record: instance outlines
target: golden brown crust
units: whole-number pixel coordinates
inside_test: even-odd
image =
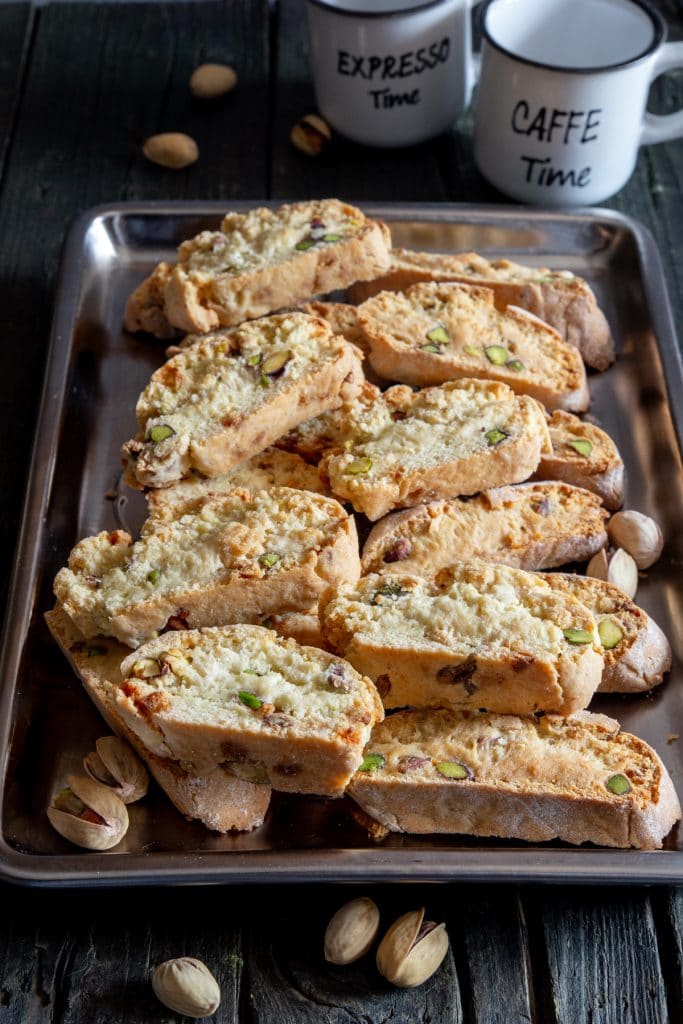
[[[489,261],[474,253],[451,255],[417,252],[401,249],[392,249],[392,265],[388,271],[373,281],[356,284],[348,292],[350,301],[359,303],[384,290],[403,290],[416,283],[427,281],[445,282],[450,281],[484,285],[494,290],[498,308],[502,310],[511,305],[516,305],[534,314],[557,330],[566,341],[576,346],[587,364],[598,370],[605,370],[614,360],[614,344],[606,318],[598,306],[594,293],[585,281],[567,272],[528,267],[502,259]]]
[[[163,261],[155,269],[135,290],[128,299],[124,315],[124,326],[126,330],[133,332],[141,331],[151,334],[160,339],[174,339],[178,334],[177,329],[170,324],[164,312],[164,292],[172,272],[172,265]]]
[[[375,680],[386,708],[443,706],[475,709],[483,707],[504,714],[528,714],[539,711],[568,715],[586,706],[600,683],[603,664],[602,650],[591,611],[570,595],[556,592],[547,584],[538,589],[535,574],[477,561],[454,564],[433,582],[409,575],[371,576],[323,595],[320,605],[322,632],[329,645],[358,669]]]
[[[604,650],[604,668],[598,692],[645,692],[660,684],[671,666],[671,648],[663,632],[649,616],[613,584],[598,579],[563,573],[550,573],[543,576],[553,588],[572,594],[591,610],[598,625],[605,620],[615,625],[623,636],[614,647]]]
[[[607,516],[597,496],[588,491],[557,482],[535,482],[490,489],[471,499],[434,502],[388,515],[373,527],[364,545],[362,561],[362,574],[402,572],[431,576],[457,559],[481,558],[526,570],[555,567],[569,562],[589,559],[607,543],[605,524]]]
[[[593,423],[581,420],[570,413],[558,410],[551,415],[548,422],[553,451],[544,454],[535,475],[539,479],[560,480],[590,490],[599,495],[607,508],[612,511],[620,508],[623,502],[624,470],[623,462],[615,444],[606,432]]]
[[[385,760],[375,772],[356,772],[348,792],[370,816],[393,831],[457,833],[544,842],[557,838],[573,844],[588,842],[611,847],[657,849],[682,813],[671,779],[655,751],[637,737],[620,731],[618,723],[603,716],[582,712],[567,719],[549,715],[538,721],[498,715],[465,715],[445,710],[399,712],[376,727],[366,753],[374,752]],[[609,790],[607,782],[616,775],[628,780],[630,788],[624,795]],[[437,765],[460,764],[462,778],[446,778]]]
[[[366,378],[370,383],[381,387],[387,383],[387,379],[382,377],[374,370],[369,358],[369,349],[368,340],[358,318],[358,310],[356,306],[346,303],[316,301],[299,306],[301,311],[320,317],[328,322],[333,332],[344,337],[347,341],[357,347],[363,354],[363,370]]]
[[[367,412],[359,409],[343,451],[326,453],[319,468],[329,479],[332,491],[374,521],[396,508],[411,507],[434,499],[473,494],[481,490],[526,480],[537,466],[542,451],[550,445],[545,416],[539,404],[527,396],[517,396],[503,383],[465,379],[414,393],[403,385],[385,391]]]
[[[175,806],[186,818],[199,820],[209,829],[220,832],[252,830],[262,825],[270,802],[270,787],[257,785],[229,774],[220,766],[206,773],[195,773],[170,758],[162,758],[150,751],[139,738],[122,720],[116,708],[115,693],[122,680],[120,664],[129,651],[112,638],[98,638],[96,644],[84,642],[82,636],[60,606],[56,605],[45,617],[48,628],[83,684],[87,693],[111,729],[128,742],[145,762],[153,776]]]
[[[386,225],[368,220],[358,209],[334,200],[312,200],[271,211],[264,208],[250,211],[247,215],[227,214],[222,225],[222,234],[230,237],[231,232],[243,231],[252,236],[259,231],[259,219],[264,237],[281,223],[283,232],[291,230],[291,223],[304,217],[308,226],[318,221],[342,220],[354,225],[351,233],[335,242],[312,245],[304,251],[297,251],[293,239],[289,255],[235,272],[199,272],[192,267],[191,259],[203,236],[182,245],[179,251],[179,261],[173,268],[165,288],[165,313],[168,321],[180,330],[206,332],[221,326],[231,326],[307,300],[314,296],[343,288],[355,281],[373,277],[388,266],[390,238]],[[302,220],[301,229],[295,231],[297,244],[306,237]]]
[[[370,346],[370,362],[380,376],[418,387],[438,385],[450,380],[469,377],[503,381],[517,393],[531,395],[550,409],[586,410],[590,401],[583,362],[576,348],[563,340],[557,331],[524,310],[511,305],[502,311],[496,309],[493,289],[457,283],[428,282],[411,286],[403,292],[381,292],[358,307],[358,320]]]

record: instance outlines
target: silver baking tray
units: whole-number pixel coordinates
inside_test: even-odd
[[[47,632],[41,616],[52,605],[51,582],[75,541],[87,535],[139,520],[141,510],[119,485],[119,445],[135,431],[133,403],[152,370],[164,359],[163,345],[128,335],[120,327],[126,296],[159,260],[171,257],[179,241],[220,222],[222,203],[125,204],[97,208],[81,216],[71,229],[64,249],[48,363],[4,633],[0,705],[0,874],[20,883],[81,886],[221,882],[441,880],[666,883],[683,882],[683,828],[673,830],[662,851],[642,852],[444,836],[392,836],[377,846],[351,818],[346,802],[276,795],[264,827],[249,834],[220,836],[182,818],[158,789],[131,809],[131,828],[119,847],[106,853],[78,852],[50,828],[45,813],[46,804],[105,728]],[[683,374],[659,257],[650,235],[634,221],[603,209],[561,214],[507,207],[440,205],[367,205],[365,210],[390,222],[395,244],[437,251],[477,250],[488,256],[508,255],[521,262],[567,268],[589,279],[618,339],[618,362],[605,374],[591,376],[592,414],[618,441],[627,467],[626,504],[658,518],[666,538],[665,554],[640,585],[638,600],[667,633],[673,648],[673,667],[667,683],[648,696],[597,698],[591,707],[613,716],[659,751],[680,793],[683,789],[683,734],[683,477],[680,452]],[[243,210],[255,203],[233,203]]]

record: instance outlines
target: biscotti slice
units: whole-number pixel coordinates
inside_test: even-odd
[[[504,383],[463,379],[413,393],[406,385],[389,388],[368,409],[358,410],[342,451],[328,453],[320,464],[320,472],[328,476],[333,494],[351,502],[355,510],[375,520],[395,508],[408,507],[433,499],[472,494],[489,487],[525,481],[536,468],[542,453],[550,446],[544,411],[534,399],[517,395]]]
[[[591,492],[559,482],[540,482],[493,488],[467,500],[453,499],[431,503],[391,514],[375,525],[368,536],[363,550],[362,567],[363,574],[404,572],[430,577],[454,561],[480,558],[527,570],[555,567],[569,562],[588,560],[607,544],[606,512],[597,496]]]
[[[487,714],[459,714],[450,710],[418,711],[397,712],[374,728],[362,769],[353,778],[347,791],[366,813],[392,831],[423,834],[454,833],[542,842],[558,839],[575,844],[588,842],[611,847],[658,849],[682,812],[670,777],[656,752],[638,737],[620,731],[619,723],[605,716],[582,712],[565,719],[550,714],[540,719]]]
[[[219,231],[205,231],[180,245],[177,260],[164,287],[164,316],[170,324],[183,331],[204,333],[222,326],[232,326],[308,300],[314,296],[343,288],[355,281],[375,277],[389,266],[390,235],[386,225],[367,219],[359,209],[334,199],[321,199],[281,206],[277,209],[257,208],[245,214],[229,213],[224,217]]]
[[[355,284],[348,292],[349,301],[359,303],[383,290],[402,290],[414,284],[425,281],[444,282],[453,281],[493,288],[497,307],[502,310],[511,304],[526,309],[556,329],[565,340],[578,348],[585,362],[596,370],[605,370],[614,360],[614,345],[609,326],[588,283],[569,271],[525,266],[506,259],[488,260],[476,253],[442,254],[392,249],[390,270],[373,281]]]
[[[56,605],[45,617],[48,628],[82,682],[87,693],[111,729],[129,744],[146,763],[152,775],[177,809],[188,819],[201,821],[207,828],[219,832],[252,830],[262,825],[270,802],[270,787],[235,777],[220,765],[205,773],[195,773],[175,759],[152,752],[123,721],[117,710],[115,697],[123,680],[120,670],[121,661],[130,652],[114,639],[99,636],[95,642],[85,640],[60,606]]]
[[[564,573],[550,573],[543,576],[553,588],[573,595],[591,611],[596,621],[603,651],[604,667],[599,692],[641,692],[649,690],[660,684],[671,666],[671,649],[667,638],[656,623],[615,585],[599,579]]]
[[[160,756],[169,756],[204,773],[222,765],[237,775],[284,791],[339,796],[362,760],[362,753],[373,725],[384,717],[381,702],[373,684],[336,656],[280,638],[272,631],[258,626],[238,625],[167,634],[145,645],[120,665],[124,679],[115,703],[123,720],[145,745]]]
[[[607,433],[593,423],[583,421],[570,413],[559,410],[550,415],[548,423],[553,452],[543,454],[536,474],[539,479],[561,480],[592,491],[599,495],[606,507],[612,511],[620,508],[623,503],[624,465],[616,445]]]
[[[503,312],[496,309],[493,291],[488,288],[449,283],[425,283],[412,286],[404,292],[381,292],[358,308],[358,319],[370,347],[370,361],[376,372],[385,378],[420,387],[436,385],[465,376],[503,381],[519,394],[528,394],[540,401],[549,409],[586,410],[590,404],[584,365],[578,350],[561,338],[558,332],[525,310],[510,305]]]
[[[379,389],[366,379],[357,391],[343,401],[339,408],[307,421],[299,425],[275,442],[276,446],[285,451],[295,453],[308,462],[318,464],[324,455],[330,450],[343,448],[352,435],[355,422],[370,411],[376,402],[382,401]]]
[[[206,478],[196,475],[165,488],[154,489],[146,493],[149,513],[158,517],[173,518],[177,509],[198,499],[229,493],[236,489],[246,489],[253,493],[282,486],[318,493],[329,494],[327,487],[314,466],[310,465],[298,455],[273,447],[267,449],[219,477]]]
[[[358,319],[358,307],[345,303],[335,302],[316,301],[299,306],[302,312],[321,317],[327,321],[334,333],[342,336],[349,342],[357,347],[363,354],[363,369],[366,379],[375,385],[382,386],[387,383],[386,379],[376,373],[369,359],[370,350],[367,337]],[[397,380],[401,378],[390,378]]]
[[[127,330],[133,332],[142,331],[153,335],[160,339],[171,339],[176,337],[178,330],[170,324],[165,314],[165,289],[170,279],[173,267],[169,262],[161,262],[155,269],[135,290],[128,299],[124,316],[124,325]]]
[[[360,567],[355,521],[335,499],[288,488],[277,488],[267,492],[236,491],[190,505],[180,518],[165,520],[152,516],[144,523],[141,538],[135,543],[125,531],[105,532],[81,541],[71,552],[68,565],[56,577],[53,592],[84,636],[113,635],[132,648],[155,636],[159,630],[241,622],[260,622],[270,614],[288,611],[309,611],[327,585],[358,578]]]
[[[343,339],[334,335],[325,321],[299,313],[264,318],[234,331],[217,332],[178,353],[156,371],[135,406],[140,435],[122,448],[129,475],[139,486],[160,487],[176,482],[195,470],[209,477],[217,476],[261,451],[293,427],[341,404],[345,385],[350,381],[352,389],[363,379],[358,352]]]
[[[479,561],[456,562],[433,582],[413,575],[369,576],[324,594],[320,606],[322,632],[330,647],[376,681],[386,708],[443,706],[486,709],[506,714],[528,714],[539,711],[569,714],[586,706],[600,683],[603,664],[602,648],[592,613],[575,598],[554,589],[538,575],[505,566]]]

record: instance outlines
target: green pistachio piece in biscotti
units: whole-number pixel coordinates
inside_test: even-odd
[[[480,357],[482,353],[482,350],[471,344],[466,344],[464,347],[465,352],[469,355],[473,357]]]
[[[353,461],[347,466],[345,472],[352,475],[362,475],[367,473],[371,470],[373,463],[371,459],[367,457],[365,457]]]
[[[631,791],[631,785],[627,777],[620,773],[617,773],[608,778],[605,784],[607,789],[616,795],[624,795]]]
[[[591,644],[593,640],[593,634],[587,630],[575,627],[570,627],[563,630],[563,635],[568,642],[577,645]]]
[[[247,691],[238,691],[238,698],[241,703],[252,710],[259,710],[262,706],[263,702],[255,695]]]
[[[499,444],[509,436],[506,432],[498,428],[494,428],[486,432],[485,437],[489,446],[495,446]]]
[[[361,772],[373,772],[379,770],[385,766],[385,757],[380,753],[370,753],[365,755],[361,764],[357,770]]]
[[[620,627],[614,620],[608,618],[602,620],[598,626],[598,631],[602,647],[606,650],[612,650],[623,640],[623,633]]]
[[[441,325],[433,328],[426,332],[426,336],[428,340],[439,345],[447,345],[450,341],[450,337],[445,327]]]
[[[395,599],[408,593],[408,591],[398,583],[394,582],[389,582],[378,589],[373,596],[371,603],[374,605],[378,603],[380,598],[391,599]]]
[[[270,376],[275,375],[282,371],[291,357],[291,352],[287,349],[270,354],[263,362],[261,368],[263,373]]]
[[[273,568],[281,559],[281,556],[275,553],[269,552],[259,555],[258,561],[261,566],[267,569]]]
[[[247,364],[250,366],[258,366],[261,360],[261,354],[257,353],[252,355],[247,358]]]
[[[503,346],[491,345],[484,349],[487,358],[493,365],[504,365],[508,358],[508,352]]]
[[[590,458],[592,451],[592,443],[586,439],[571,439],[566,442],[568,446],[572,448],[580,455],[586,458]]]
[[[316,244],[316,240],[310,237],[306,237],[300,241],[295,245],[295,251],[306,251],[312,247]]]
[[[441,354],[441,349],[438,344],[432,343],[428,343],[421,346],[421,350],[435,354]]]
[[[160,577],[160,572],[158,568],[153,568],[147,575],[147,581],[153,585],[156,585]]]
[[[457,761],[441,761],[434,764],[435,769],[446,778],[456,780],[468,780],[473,778],[473,771],[466,765]]]
[[[332,243],[337,242],[341,240],[343,236],[337,233],[327,233],[322,236],[322,241],[328,243]]]
[[[148,439],[155,444],[174,436],[176,432],[170,425],[164,424],[159,424],[151,427],[149,432]]]
[[[508,368],[516,372],[523,372],[525,368],[523,363],[518,359],[509,359],[505,364]]]

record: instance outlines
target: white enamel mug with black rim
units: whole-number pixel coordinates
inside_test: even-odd
[[[372,146],[396,147],[417,144],[448,129],[469,103],[474,77],[471,40],[469,0],[308,0],[308,19],[311,48],[311,65],[318,109],[334,130],[353,141]]]
[[[499,190],[523,202],[555,207],[593,204],[607,199],[626,183],[634,168],[639,146],[683,137],[683,110],[664,116],[654,116],[645,111],[651,81],[667,71],[683,67],[683,43],[665,44],[666,22],[645,0],[489,0],[482,12],[483,36],[481,74],[475,111],[474,156],[481,173]]]

